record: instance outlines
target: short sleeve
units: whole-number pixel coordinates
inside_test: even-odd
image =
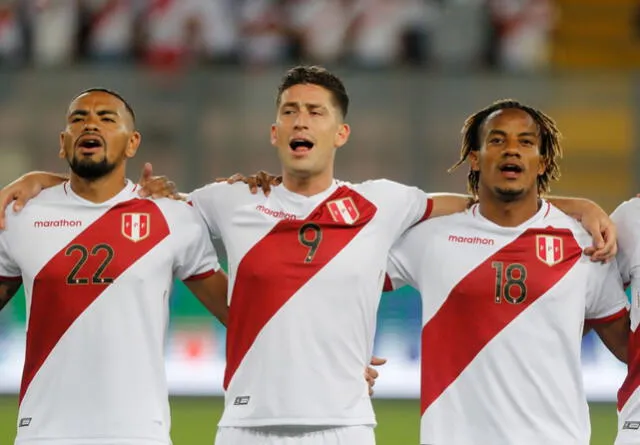
[[[8,240],[10,232],[6,231],[0,231],[0,279],[17,280],[21,279],[21,270],[11,254],[10,246]]]
[[[395,207],[398,218],[403,218],[402,230],[403,232],[413,226],[429,218],[431,212],[433,207],[433,202],[430,195],[419,189],[390,181],[386,181],[391,197],[396,205]]]
[[[628,301],[623,289],[623,285],[616,261],[614,260],[606,264],[598,263],[590,263],[592,270],[589,274],[589,280],[587,289],[586,310],[586,320],[590,323],[596,323],[605,321],[614,318],[624,311],[628,309]]]
[[[625,285],[628,285],[634,277],[639,275],[640,267],[640,227],[637,225],[640,220],[640,199],[635,198],[621,204],[612,214],[611,217],[617,228],[618,236],[617,242],[618,246],[617,262],[622,279]]]
[[[393,289],[397,289],[405,285],[409,285],[415,288],[419,288],[418,278],[421,261],[421,253],[424,249],[421,248],[426,238],[423,234],[424,230],[424,224],[407,231],[392,247],[388,256],[387,267],[387,277],[391,282]]]
[[[179,236],[184,237],[180,243],[180,250],[175,262],[174,269],[174,275],[181,280],[187,280],[198,279],[214,273],[220,269],[218,257],[208,233],[205,225],[201,218],[197,215],[194,209],[185,209],[188,216],[181,220],[181,226],[179,229]]]
[[[218,202],[217,198],[219,193],[221,192],[222,184],[209,184],[190,193],[187,199],[188,203],[197,211],[205,223],[211,236],[215,238],[221,238],[221,232],[219,226]]]

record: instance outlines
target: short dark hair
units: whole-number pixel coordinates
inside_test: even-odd
[[[322,66],[297,66],[287,71],[283,77],[279,86],[275,105],[279,106],[283,92],[293,86],[300,84],[309,84],[321,86],[329,91],[332,95],[335,103],[339,108],[343,118],[347,116],[349,104],[349,98],[345,87],[341,79],[323,67]]]
[[[559,179],[560,175],[559,160],[562,156],[561,134],[554,120],[543,112],[512,99],[503,99],[495,102],[489,106],[473,114],[466,119],[461,132],[463,136],[460,157],[456,164],[448,170],[451,172],[465,162],[470,152],[479,150],[482,144],[481,135],[482,127],[488,116],[499,110],[508,109],[519,109],[529,114],[536,123],[540,134],[540,145],[541,155],[546,169],[537,179],[537,188],[539,194],[549,193],[550,189],[550,181]],[[469,193],[477,198],[480,172],[469,169],[467,187]]]
[[[105,88],[99,87],[93,87],[84,90],[79,93],[73,98],[71,102],[75,101],[79,97],[85,94],[96,92],[102,92],[110,95],[120,100],[124,104],[126,109],[130,114],[135,125],[136,117],[132,107],[122,95],[113,90]]]

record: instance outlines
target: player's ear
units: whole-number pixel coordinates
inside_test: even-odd
[[[270,141],[273,146],[277,146],[277,126],[274,122],[271,126],[270,133]]]
[[[58,154],[59,158],[64,159],[66,158],[66,154],[64,148],[64,137],[65,139],[64,132],[62,132],[60,133],[59,142],[59,152]]]
[[[336,147],[340,147],[346,144],[350,135],[350,127],[347,123],[344,123],[340,124],[339,128],[335,136],[335,138],[334,142]]]
[[[138,131],[134,131],[130,137],[125,152],[126,158],[133,158],[136,154],[138,149],[141,142],[141,135]]]
[[[472,150],[469,152],[468,159],[471,171],[478,171],[480,170],[479,165],[479,150]]]

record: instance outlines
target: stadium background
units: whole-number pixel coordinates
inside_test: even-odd
[[[268,130],[274,116],[275,89],[284,70],[297,61],[322,62],[343,77],[352,98],[350,143],[338,152],[337,177],[354,182],[382,176],[429,190],[465,192],[465,168],[450,175],[446,170],[457,160],[460,129],[465,116],[499,98],[513,97],[542,109],[556,119],[566,139],[561,181],[553,186],[553,193],[593,198],[608,211],[640,190],[638,128],[640,121],[640,85],[635,71],[639,64],[637,0],[360,0],[339,2],[330,0],[297,0],[298,8],[313,7],[288,24],[292,0],[177,0],[172,5],[200,4],[200,31],[232,25],[222,48],[214,38],[193,39],[194,14],[177,6],[145,17],[145,7],[157,0],[0,0],[0,183],[6,183],[30,169],[65,171],[57,155],[57,139],[69,99],[84,88],[101,85],[121,92],[135,108],[144,142],[128,173],[135,180],[144,161],[152,161],[156,172],[171,177],[184,192],[233,172],[279,171],[274,149],[268,144]],[[167,347],[167,366],[172,394],[174,442],[178,445],[210,444],[221,409],[220,389],[224,352],[224,332],[179,282],[172,298],[172,314]],[[377,432],[380,445],[417,443],[420,300],[416,291],[407,288],[381,297],[375,353],[390,360],[381,370],[375,400],[379,423]],[[615,432],[615,392],[626,371],[591,333],[583,342],[584,377],[592,408],[593,445],[610,445]],[[20,293],[0,316],[0,445],[11,444],[15,428],[16,398],[24,352],[24,299]],[[319,53],[312,43],[346,23],[336,6],[347,9],[351,3],[364,5],[358,26],[345,34],[332,53]],[[380,45],[377,53],[361,43],[378,41],[365,24],[376,21],[387,25],[383,39],[399,38],[396,50]],[[163,27],[183,27],[189,41],[162,42]],[[130,32],[130,41],[104,38],[108,26],[125,36],[123,23],[146,33]],[[115,17],[105,28],[105,15]],[[102,34],[91,31],[103,26]]]

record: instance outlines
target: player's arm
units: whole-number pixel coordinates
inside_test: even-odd
[[[0,279],[0,310],[2,310],[16,293],[22,284],[22,280],[12,280]]]
[[[228,283],[227,274],[220,268],[217,272],[202,279],[190,279],[183,281],[190,290],[209,312],[217,318],[222,324],[226,326],[228,318],[227,289]]]
[[[607,348],[620,360],[625,363],[627,363],[628,355],[628,344],[630,332],[630,321],[629,314],[626,310],[623,315],[611,321],[596,323],[592,324],[593,329],[598,335]]]
[[[0,191],[0,205],[2,206],[0,210],[0,229],[5,229],[5,209],[13,202],[15,211],[19,211],[24,206],[26,202],[39,194],[41,190],[57,185],[68,180],[67,176],[46,172],[34,171],[24,175],[7,185]]]

